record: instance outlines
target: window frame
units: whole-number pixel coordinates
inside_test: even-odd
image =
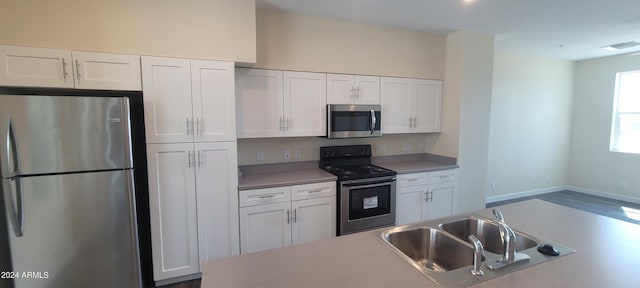
[[[632,70],[630,71],[616,72],[614,97],[611,130],[609,151],[621,153],[640,154],[640,150],[636,151],[621,151],[619,147],[620,147],[620,123],[621,115],[640,115],[640,111],[624,112],[619,112],[620,92],[621,76],[625,74],[640,74],[640,70]]]

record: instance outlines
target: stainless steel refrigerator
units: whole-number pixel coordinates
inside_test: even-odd
[[[137,232],[129,115],[129,103],[127,97],[101,97],[22,95],[0,95],[0,168],[2,182],[1,188],[5,223],[0,224],[0,238],[6,239],[9,255],[1,255],[10,258],[7,277],[0,279],[0,287],[141,287]]]

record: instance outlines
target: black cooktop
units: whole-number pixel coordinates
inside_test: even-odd
[[[344,180],[380,177],[397,175],[395,171],[384,168],[371,164],[371,149],[370,145],[351,145],[349,146],[332,146],[320,148],[320,168],[328,172],[337,176],[340,181]]]

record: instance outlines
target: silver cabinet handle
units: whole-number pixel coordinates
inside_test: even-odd
[[[354,87],[351,87],[350,89],[349,96],[352,98],[356,97],[354,95]]]
[[[258,197],[258,198],[263,199],[275,198],[277,196],[273,195],[261,195],[259,196]]]
[[[313,190],[307,191],[308,194],[317,193],[321,192],[324,190],[322,189],[315,189]]]
[[[11,117],[9,117],[6,139],[7,167],[13,170],[8,178],[12,182],[16,181],[14,185],[9,185],[11,188],[5,193],[8,193],[9,197],[8,201],[5,201],[5,206],[8,205],[11,212],[9,216],[13,227],[14,233],[17,237],[22,237],[24,229],[24,216],[23,193],[19,176],[20,164],[12,121]],[[16,196],[17,211],[13,204],[13,197],[14,193]]]
[[[414,179],[408,179],[405,181],[411,182],[421,180],[417,178],[412,178]]]
[[[286,212],[287,216],[286,217],[287,224],[290,224],[290,211],[289,208]]]
[[[428,202],[432,202],[433,200],[433,191],[429,191],[431,192],[428,192],[429,197],[428,198]]]
[[[76,59],[75,58],[76,72],[76,77],[79,84],[80,80],[81,74],[80,71],[80,65],[78,60]]]
[[[285,130],[288,131],[290,130],[290,126],[289,125],[290,121],[289,117],[286,117],[285,124]]]
[[[192,166],[192,153],[191,151],[187,151],[188,155],[187,154],[188,158],[188,167],[191,168]]]
[[[202,155],[202,151],[198,151],[197,154],[198,159],[197,163],[198,167],[202,167],[203,165],[204,156],[203,158]]]
[[[360,96],[360,92],[359,87],[360,89],[359,85],[356,89],[356,98],[359,98]]]
[[[186,119],[186,127],[187,131],[186,132],[188,136],[190,133],[190,119],[188,116]]]
[[[279,120],[279,131],[283,131],[284,123],[284,121],[282,117],[280,117]]]
[[[196,117],[196,134],[198,135],[202,135],[202,127],[201,122],[199,117]]]
[[[66,62],[64,57],[61,58],[62,62],[62,67],[63,77],[66,84],[68,73],[66,70],[66,68],[67,62]]]
[[[296,223],[297,223],[297,209],[298,208],[294,209],[294,213],[293,222]]]

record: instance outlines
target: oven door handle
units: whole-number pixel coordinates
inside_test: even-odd
[[[396,180],[395,178],[391,180],[386,180],[370,182],[360,183],[342,184],[342,186],[346,187],[350,187],[365,188],[376,187],[388,185],[393,183],[397,181]]]

